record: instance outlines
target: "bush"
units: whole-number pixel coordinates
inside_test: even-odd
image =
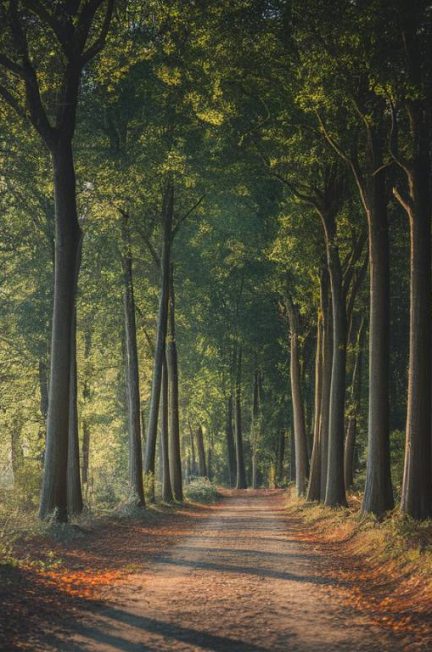
[[[191,501],[203,503],[213,503],[217,500],[218,494],[216,486],[207,479],[209,478],[199,477],[190,482],[190,484],[186,485],[184,491],[185,498]]]

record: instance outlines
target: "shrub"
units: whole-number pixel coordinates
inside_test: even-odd
[[[207,479],[209,478],[199,477],[190,482],[190,484],[186,485],[184,491],[185,498],[191,501],[203,503],[213,503],[217,500],[218,494],[216,486]]]

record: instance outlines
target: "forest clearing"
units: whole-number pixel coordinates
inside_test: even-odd
[[[0,650],[432,650],[432,9],[425,0],[0,0]]]

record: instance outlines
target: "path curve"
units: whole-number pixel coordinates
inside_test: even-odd
[[[293,530],[295,523],[285,514],[283,493],[259,492],[253,495],[238,492],[226,498],[210,517],[197,525],[193,535],[173,546],[148,568],[131,576],[128,585],[121,589],[112,605],[102,607],[75,625],[73,630],[62,634],[61,650],[69,651],[118,651],[131,652],[177,650],[262,651],[379,651],[408,649],[398,645],[392,634],[371,624],[367,618],[350,607],[346,589],[321,569],[321,552],[311,544],[296,541]]]

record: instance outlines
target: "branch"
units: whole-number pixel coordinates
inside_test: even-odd
[[[104,46],[111,22],[114,4],[114,0],[107,0],[107,6],[103,22],[99,35],[91,46],[85,51],[83,53],[81,57],[82,66],[98,54]],[[102,0],[97,0],[93,3],[95,6],[94,15],[99,7],[102,3]]]
[[[139,225],[135,225],[135,227],[147,246],[148,249],[158,269],[160,269],[161,264],[160,257],[157,252],[150,239],[144,231]]]
[[[8,90],[4,86],[0,85],[0,94],[3,98],[15,111],[19,116],[25,119],[27,118],[26,114],[24,109]]]
[[[403,193],[400,189],[395,186],[392,190],[394,196],[407,213],[409,215],[411,215],[414,209],[413,202],[410,196]]]
[[[61,22],[57,20],[53,14],[49,12],[43,4],[38,0],[22,0],[22,4],[30,11],[40,18],[42,22],[43,22],[50,27],[56,36],[66,55],[70,58],[73,56],[73,51],[70,44],[65,26],[61,24]],[[68,36],[71,36],[70,32]]]
[[[55,131],[50,124],[41,99],[38,81],[36,73],[31,63],[28,50],[28,43],[19,18],[16,3],[11,3],[9,15],[12,35],[15,46],[21,55],[25,72],[25,82],[26,96],[29,108],[31,122],[43,138],[46,144],[51,148],[54,142]]]
[[[398,129],[396,113],[396,109],[394,103],[389,99],[390,110],[391,114],[391,127],[389,143],[390,150],[390,154],[395,163],[404,171],[409,179],[411,175],[411,169],[409,164],[407,160],[403,159],[400,155],[398,149]]]
[[[179,230],[179,229],[181,225],[191,214],[200,205],[204,199],[206,195],[204,193],[198,200],[177,222],[176,226],[173,228],[172,233],[172,239],[174,239]]]
[[[26,72],[24,68],[15,62],[10,59],[4,54],[0,53],[0,64],[16,75],[23,79],[27,78],[26,77]]]

